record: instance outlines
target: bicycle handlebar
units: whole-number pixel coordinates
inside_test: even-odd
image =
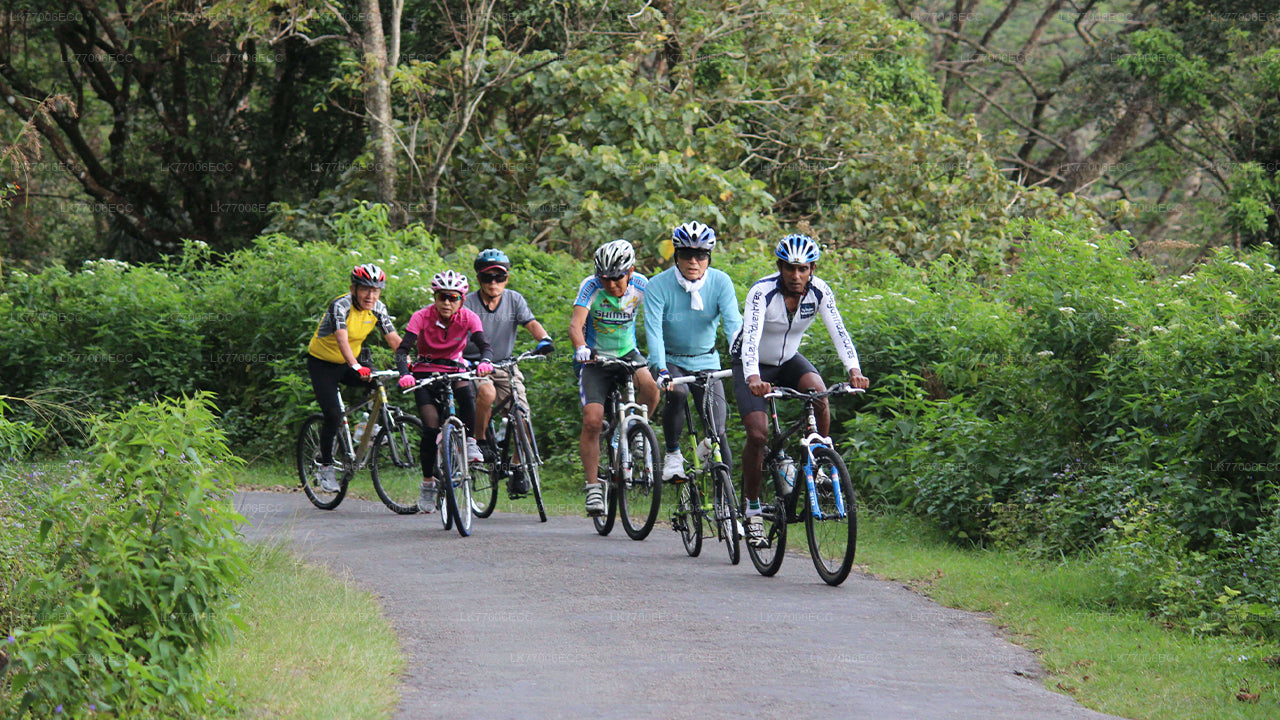
[[[495,369],[506,369],[517,365],[523,362],[533,360],[546,360],[550,355],[537,353],[530,351],[526,351],[518,356],[498,362],[492,363]]]
[[[616,358],[598,356],[594,356],[583,364],[595,364],[604,367],[616,367],[629,369],[634,372],[642,368],[647,367],[647,363],[643,361],[633,361]]]
[[[415,390],[451,380],[467,380],[478,379],[480,376],[469,370],[467,371],[448,373],[443,373],[424,378],[416,381],[415,385],[408,388],[403,388],[402,393],[407,394]]]
[[[669,384],[673,386],[687,384],[692,384],[712,379],[720,379],[732,376],[733,372],[731,368],[714,371],[700,371],[696,372],[692,375],[673,378]]]
[[[847,382],[840,382],[821,393],[812,391],[802,392],[788,387],[776,386],[762,397],[769,398],[793,398],[809,400],[816,400],[825,398],[831,395],[842,394],[852,394],[865,393],[864,389],[851,387]]]

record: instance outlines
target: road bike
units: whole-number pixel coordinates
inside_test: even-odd
[[[686,551],[692,557],[697,557],[701,551],[704,534],[725,541],[731,565],[740,563],[740,543],[742,535],[737,498],[734,489],[729,465],[725,460],[727,445],[723,427],[715,427],[714,403],[717,396],[710,391],[711,381],[732,376],[732,369],[703,371],[673,379],[671,385],[690,384],[701,388],[699,408],[703,438],[697,436],[690,407],[692,396],[684,402],[683,410],[690,443],[693,447],[693,470],[685,477],[675,477],[672,481],[677,490],[677,502],[672,519],[672,529],[680,533]]]
[[[748,552],[756,569],[764,576],[775,575],[784,559],[788,524],[804,521],[811,558],[819,575],[828,585],[840,585],[849,575],[856,550],[857,528],[857,502],[852,483],[842,458],[835,450],[831,439],[817,433],[814,407],[817,402],[833,395],[863,392],[844,383],[839,383],[822,392],[804,392],[777,386],[767,395],[772,432],[765,449],[761,503],[768,547],[757,548],[748,543]],[[802,415],[783,432],[777,413],[776,398],[801,399],[805,405]],[[804,461],[798,468],[786,451],[786,446],[802,431],[799,441]]]
[[[418,380],[416,384],[404,390],[406,394],[421,388],[427,388],[441,385],[444,393],[445,416],[441,419],[438,444],[436,479],[438,491],[436,503],[444,529],[456,528],[461,536],[466,537],[471,534],[473,516],[472,479],[467,456],[467,427],[457,415],[454,394],[455,382],[472,380],[480,377],[469,371],[440,373]]]
[[[396,370],[375,371],[371,376],[373,384],[368,399],[350,408],[346,407],[339,392],[338,400],[344,416],[334,440],[332,455],[338,490],[334,493],[322,487],[319,476],[323,415],[315,413],[304,420],[297,438],[295,456],[298,477],[305,494],[317,508],[328,510],[336,508],[345,497],[354,474],[369,465],[376,494],[388,508],[399,514],[417,513],[416,498],[421,476],[418,451],[421,434],[421,421],[417,416],[389,403],[383,381],[400,377]]]
[[[486,472],[476,474],[473,480],[473,513],[480,518],[488,518],[495,508],[502,480],[517,475],[522,478],[533,495],[541,523],[547,521],[540,479],[540,467],[542,463],[528,410],[516,398],[514,384],[511,391],[502,402],[494,406],[486,438],[481,447],[486,450]],[[544,359],[546,355],[527,352],[517,357],[494,364],[495,370],[507,370],[514,373],[521,362]],[[512,499],[524,496],[513,494]]]
[[[624,529],[631,539],[639,541],[648,536],[655,522],[661,502],[661,464],[656,436],[648,420],[647,406],[636,402],[634,375],[646,363],[610,358],[596,358],[593,362],[619,375],[604,407],[604,423],[600,436],[600,461],[598,476],[603,486],[606,511],[603,515],[591,517],[599,535],[608,535],[613,527],[616,515],[620,515]]]

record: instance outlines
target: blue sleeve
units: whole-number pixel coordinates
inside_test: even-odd
[[[650,366],[656,371],[666,368],[665,351],[665,342],[663,332],[666,299],[662,294],[660,286],[652,288],[652,292],[646,284],[644,306],[643,310],[645,318],[644,322],[647,344],[647,359]]]
[[[730,278],[726,274],[721,276],[723,280],[718,297],[718,306],[722,324],[727,340],[731,341],[742,325],[742,316],[738,306],[736,291]]]
[[[590,308],[591,302],[594,295],[600,288],[599,282],[593,276],[586,278],[581,284],[574,305]]]

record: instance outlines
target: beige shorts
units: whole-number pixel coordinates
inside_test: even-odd
[[[477,387],[485,383],[493,383],[496,393],[493,407],[500,407],[510,395],[514,386],[518,403],[527,414],[529,409],[523,375],[516,366],[512,371],[497,369],[487,376],[476,380]]]

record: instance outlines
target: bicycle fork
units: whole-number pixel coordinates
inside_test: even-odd
[[[809,511],[815,520],[836,519],[843,519],[848,517],[839,476],[830,477],[831,489],[836,504],[836,512],[834,516],[827,515],[821,512],[818,501],[816,479],[816,464],[813,452],[813,448],[823,448],[833,450],[827,444],[826,438],[814,432],[801,441],[806,453],[806,461],[802,469],[804,473],[809,503]],[[833,466],[832,473],[837,470]]]

